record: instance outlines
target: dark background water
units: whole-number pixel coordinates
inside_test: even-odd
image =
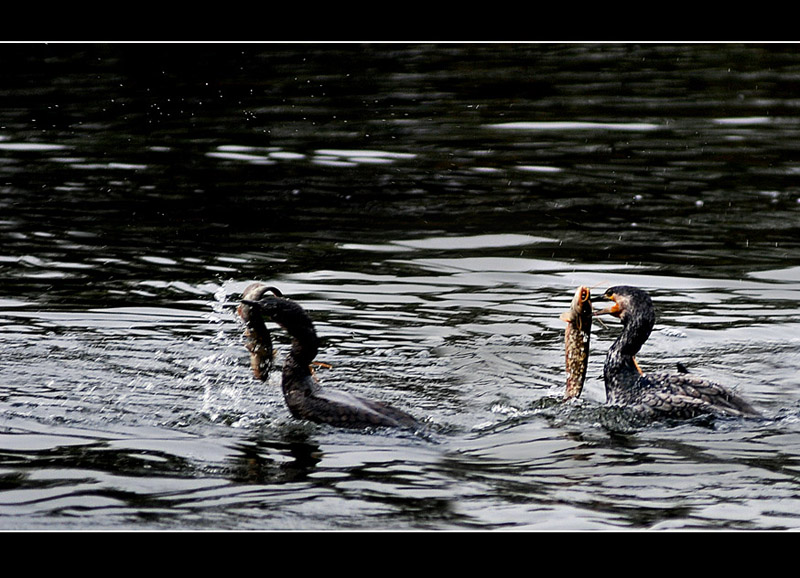
[[[0,46],[0,354],[0,529],[547,529],[692,528],[782,529],[798,527],[798,370],[800,175],[800,53],[796,45],[722,44],[8,44]],[[650,290],[660,311],[656,330],[641,355],[646,370],[672,369],[678,361],[737,390],[765,412],[766,420],[656,426],[618,433],[603,425],[602,359],[619,326],[595,327],[589,377],[582,400],[565,406],[554,402],[563,390],[563,324],[557,320],[578,284],[606,286],[624,282]],[[432,439],[387,432],[345,432],[292,420],[282,402],[277,375],[267,386],[251,379],[232,303],[253,279],[274,283],[309,309],[325,342],[319,358],[334,367],[319,374],[323,384],[391,402],[430,422]]]

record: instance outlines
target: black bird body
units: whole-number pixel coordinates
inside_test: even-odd
[[[292,338],[291,348],[283,363],[282,378],[282,387],[285,403],[294,417],[318,423],[324,423],[340,427],[359,428],[381,426],[416,429],[421,425],[410,414],[382,402],[362,398],[345,392],[325,389],[319,384],[310,367],[319,350],[319,341],[313,323],[306,312],[299,304],[285,297],[266,295],[262,293],[259,300],[242,299],[242,304],[283,327]]]
[[[637,413],[651,418],[689,418],[706,414],[729,416],[759,416],[758,412],[745,400],[716,383],[687,373],[641,373],[634,358],[650,335],[655,322],[655,313],[651,297],[643,290],[628,286],[616,286],[607,290],[602,298],[614,301],[614,305],[595,314],[609,313],[621,319],[623,326],[622,333],[609,348],[604,366],[604,379],[608,404],[629,407]]]

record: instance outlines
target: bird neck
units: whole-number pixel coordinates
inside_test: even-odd
[[[604,379],[607,398],[609,403],[615,403],[617,392],[627,392],[633,389],[635,382],[639,379],[640,375],[632,355],[623,354],[616,346],[617,342],[609,349],[604,366]]]
[[[317,354],[319,346],[319,341],[312,323],[308,318],[304,317],[285,327],[292,338],[291,348],[284,362],[282,378],[282,387],[288,403],[293,393],[311,394],[320,388],[312,374],[310,365]]]
[[[292,343],[290,351],[290,356],[298,363],[304,366],[309,365],[317,355],[319,346],[319,340],[312,325],[309,323],[292,327],[287,329],[292,337]]]
[[[641,375],[633,358],[640,350],[652,331],[653,323],[652,315],[643,316],[623,319],[623,329],[621,334],[608,350],[604,366],[604,378],[607,396],[612,403],[616,392],[628,390],[632,388]]]
[[[626,357],[632,357],[637,354],[650,335],[654,324],[654,319],[648,315],[630,317],[623,319],[623,329],[620,335],[612,347],[613,351],[618,351],[621,356]]]

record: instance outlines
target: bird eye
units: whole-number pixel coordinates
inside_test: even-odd
[[[611,298],[614,294],[613,290],[611,289],[609,289],[604,293],[604,297],[609,298]]]

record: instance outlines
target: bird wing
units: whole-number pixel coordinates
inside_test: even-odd
[[[717,383],[689,374],[652,374],[647,377],[653,381],[657,381],[666,384],[665,388],[645,392],[658,407],[670,408],[674,411],[712,413],[735,416],[748,415],[752,416],[759,415],[746,401]]]

